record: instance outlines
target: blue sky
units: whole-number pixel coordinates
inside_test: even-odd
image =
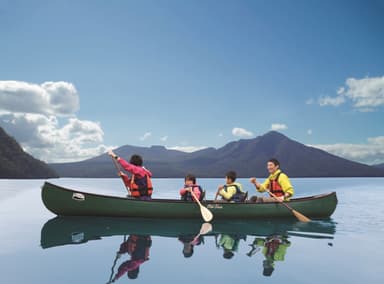
[[[21,143],[26,150],[45,161],[63,161],[80,160],[102,152],[109,147],[127,144],[147,146],[156,144],[178,149],[195,149],[208,146],[219,147],[233,140],[256,137],[274,128],[302,143],[316,146],[342,156],[367,163],[384,162],[383,108],[384,104],[384,1],[282,1],[25,1],[0,1],[0,124]]]

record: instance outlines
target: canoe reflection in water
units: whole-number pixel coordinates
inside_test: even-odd
[[[108,283],[112,283],[114,282],[126,273],[129,279],[135,279],[138,277],[140,265],[149,260],[149,250],[152,244],[151,236],[147,235],[130,235],[127,240],[122,243],[118,252],[117,253],[116,260],[126,253],[131,256],[130,260],[124,262],[120,265],[116,274]],[[112,271],[113,274],[113,268]]]
[[[330,220],[314,221],[307,223],[302,223],[291,219],[281,220],[218,220],[211,223],[201,224],[200,220],[192,219],[149,219],[100,217],[55,217],[45,223],[41,231],[41,245],[42,249],[66,245],[76,245],[113,236],[127,236],[116,251],[118,250],[113,266],[109,284],[126,275],[130,278],[135,278],[139,276],[140,266],[145,265],[149,259],[149,253],[152,246],[152,236],[173,238],[176,243],[182,244],[182,253],[185,258],[193,256],[195,248],[199,245],[199,249],[211,250],[209,239],[215,242],[217,248],[221,250],[225,259],[233,259],[236,254],[243,253],[251,257],[255,255],[263,254],[262,261],[263,275],[270,276],[274,270],[276,261],[283,261],[288,248],[291,244],[291,236],[315,239],[333,239],[336,224]],[[249,243],[245,249],[247,238],[252,238],[253,242]],[[118,266],[117,272],[113,270]]]

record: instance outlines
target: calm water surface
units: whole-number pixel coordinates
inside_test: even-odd
[[[203,236],[197,237],[202,225],[201,220],[180,221],[164,220],[155,221],[115,218],[59,218],[47,211],[41,201],[40,188],[44,180],[0,180],[0,264],[1,270],[0,283],[112,283],[127,283],[132,281],[142,283],[286,283],[384,283],[382,264],[384,253],[384,178],[330,178],[326,179],[292,179],[298,197],[332,191],[337,191],[339,203],[332,219],[303,224],[293,220],[214,222],[212,231]],[[120,196],[125,196],[124,188],[119,179],[57,179],[50,182],[80,190]],[[174,197],[183,183],[182,179],[156,179],[154,197]],[[219,179],[203,179],[199,181],[207,191],[207,196],[212,199],[216,187],[223,181]],[[246,180],[240,180],[251,194],[256,193]]]

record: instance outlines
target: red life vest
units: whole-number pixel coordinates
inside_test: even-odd
[[[266,255],[271,256],[273,257],[276,251],[279,247],[282,242],[278,239],[275,239],[268,241],[265,245],[267,249],[266,254]]]
[[[131,196],[134,197],[148,196],[150,197],[152,195],[153,189],[152,183],[150,178],[148,174],[143,177],[139,178],[137,176],[133,175],[131,176],[129,187],[131,192]]]
[[[281,186],[278,181],[278,179],[280,175],[282,172],[279,172],[275,179],[270,179],[269,187],[269,191],[275,195],[275,196],[279,197],[284,196],[284,192]],[[272,198],[272,195],[271,196]]]

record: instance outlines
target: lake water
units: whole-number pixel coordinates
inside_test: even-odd
[[[115,283],[188,283],[357,283],[384,283],[382,264],[384,256],[384,178],[319,178],[313,179],[292,179],[297,197],[333,191],[337,192],[339,203],[331,219],[305,224],[293,220],[257,221],[249,222],[243,220],[213,223],[213,231],[195,239],[192,254],[190,241],[200,232],[201,220],[181,222],[169,220],[150,221],[115,218],[57,218],[45,208],[41,201],[40,188],[44,180],[0,180],[0,283],[107,283],[115,279]],[[57,179],[50,182],[75,189],[112,195],[125,196],[125,190],[119,179]],[[183,183],[183,179],[154,179],[155,198],[171,198],[177,196],[178,190]],[[200,183],[207,191],[207,197],[212,198],[218,185],[223,181],[219,179],[201,179]],[[255,192],[246,179],[240,180],[252,196]]]

